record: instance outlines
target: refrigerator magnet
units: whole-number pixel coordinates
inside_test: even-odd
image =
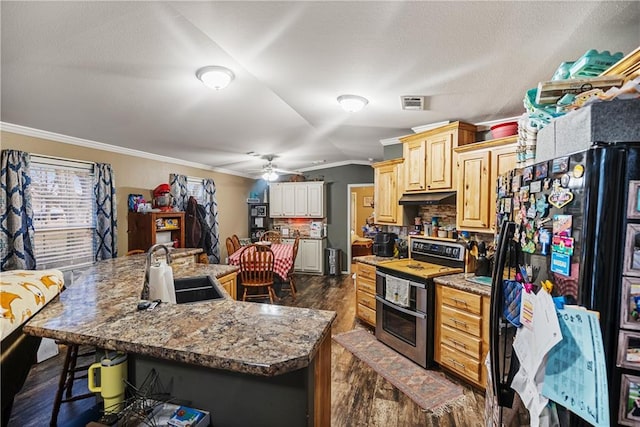
[[[533,178],[533,167],[531,166],[529,166],[525,168],[524,167],[522,176],[523,182],[528,182],[532,180]]]
[[[531,194],[532,193],[539,193],[542,189],[542,182],[540,181],[532,181],[529,186]]]
[[[572,215],[564,215],[558,214],[553,216],[553,234],[559,236],[566,237],[570,237],[572,232]]]
[[[564,254],[568,255],[572,255],[574,250],[574,239],[570,237],[566,237],[554,235],[552,239],[552,252]]]
[[[561,208],[565,206],[571,202],[574,197],[573,193],[569,189],[561,187],[559,182],[556,178],[553,183],[553,189],[550,194],[548,200],[550,204],[557,208]]]
[[[563,173],[568,171],[569,159],[568,157],[563,157],[561,158],[557,158],[553,160],[552,161],[551,172],[554,174],[559,173]]]
[[[535,179],[542,179],[547,177],[548,173],[548,166],[547,162],[545,162],[535,165],[535,169],[534,173]]]
[[[573,175],[575,178],[579,178],[583,176],[584,172],[584,168],[582,165],[578,164],[579,165],[575,165],[573,169]]]
[[[629,183],[628,200],[627,217],[631,219],[636,219],[640,218],[640,180],[630,180]]]
[[[564,254],[557,252],[552,251],[551,256],[551,271],[558,274],[565,276],[570,276],[570,255]]]
[[[539,194],[536,199],[536,203],[535,204],[536,210],[540,215],[540,217],[544,217],[547,215],[549,207],[549,203],[547,203],[546,196],[545,194]]]
[[[512,191],[514,192],[518,192],[520,188],[521,184],[521,175],[516,174],[516,175],[513,176],[511,186],[512,184]]]
[[[551,236],[548,230],[544,229],[540,229],[539,232],[539,240],[541,247],[541,255],[548,255],[548,252],[549,244],[551,240]]]

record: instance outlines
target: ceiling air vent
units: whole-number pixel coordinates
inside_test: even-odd
[[[425,110],[425,96],[401,96],[401,102],[403,110]]]

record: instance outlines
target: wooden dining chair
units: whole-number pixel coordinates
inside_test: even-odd
[[[297,256],[300,237],[296,237],[293,245],[292,262],[291,267],[287,273],[287,276],[282,280],[284,280],[282,284],[281,291],[288,291],[292,294],[292,298],[295,302],[296,294],[297,290],[295,286],[294,275],[295,261]]]
[[[240,249],[242,246],[240,242],[239,237],[235,234],[234,233],[231,237],[231,239],[233,243],[234,248],[234,252]]]
[[[226,241],[226,247],[228,254],[229,255],[233,254],[236,250],[235,245],[234,247],[233,241],[231,237],[227,237],[225,243]]]
[[[126,253],[126,256],[128,256],[145,253],[145,251],[141,249],[133,249],[135,250],[131,250]]]
[[[268,292],[268,296],[271,303],[278,299],[273,288],[274,280],[274,274],[273,270],[274,264],[274,255],[270,248],[264,245],[251,245],[245,247],[240,254],[240,277],[244,290],[242,300],[245,301],[249,298],[261,298],[267,296],[267,294],[248,294],[248,288],[266,288]]]
[[[281,243],[282,241],[282,237],[280,231],[271,230],[266,232],[260,237],[260,241],[269,241],[273,243]]]

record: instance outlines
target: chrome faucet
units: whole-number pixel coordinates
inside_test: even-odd
[[[146,258],[145,272],[143,288],[141,295],[141,299],[146,300],[149,298],[149,281],[150,269],[152,262],[153,256],[156,250],[164,249],[166,258],[167,265],[170,265],[172,261],[170,253],[168,247],[162,244],[155,244],[148,250]]]

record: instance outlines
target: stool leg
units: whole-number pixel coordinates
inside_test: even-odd
[[[66,392],[66,399],[70,398],[72,395],[72,391],[74,383],[77,360],[78,355],[79,351],[79,345],[72,344],[74,345],[70,345],[69,350],[72,353],[67,373],[67,380],[65,384]]]
[[[72,346],[68,346],[67,349],[64,362],[63,369],[60,376],[58,388],[55,395],[52,413],[50,421],[50,427],[57,427],[57,419],[59,412],[63,394],[65,389],[65,383],[66,385],[70,365],[73,352],[72,350]]]

